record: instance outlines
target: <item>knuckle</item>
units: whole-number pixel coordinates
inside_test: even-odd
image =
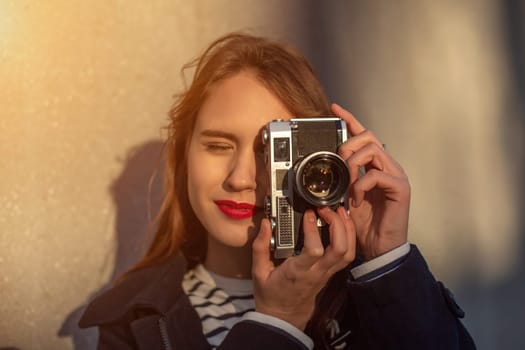
[[[363,131],[362,134],[364,136],[368,139],[372,140],[375,139],[375,136],[372,131],[367,129],[368,130]]]
[[[380,153],[384,151],[383,145],[379,143],[379,141],[373,143],[373,147],[375,148],[376,153]]]
[[[296,282],[298,278],[297,277],[297,273],[295,269],[289,268],[284,271],[284,277],[285,279],[294,283]]]
[[[324,253],[324,249],[321,247],[317,246],[315,247],[311,247],[307,248],[305,252],[306,252],[307,255],[314,258],[318,258],[322,257]]]
[[[331,225],[334,220],[336,220],[337,215],[331,208],[327,207],[320,207],[318,211],[321,217],[330,225]]]
[[[262,281],[264,278],[263,272],[260,269],[254,268],[252,270],[252,278],[257,281]]]
[[[311,281],[310,279],[305,281],[305,290],[311,291],[316,289],[319,283],[318,281],[312,280]]]
[[[380,177],[383,173],[381,170],[374,168],[367,170],[366,174],[362,177],[369,180],[367,181],[377,181],[378,177]]]
[[[411,194],[411,187],[409,181],[408,183],[408,178],[404,177],[403,178],[399,180],[400,185],[399,185],[401,190],[401,194],[403,197],[403,199],[409,199]]]
[[[255,239],[252,244],[252,250],[255,252],[261,252],[263,250],[263,246],[261,240],[259,239]]]
[[[350,263],[354,260],[355,256],[354,252],[353,252],[350,250],[348,250],[346,254],[343,256],[342,260],[345,265],[344,266],[348,265]]]
[[[346,247],[345,247],[341,245],[332,245],[331,247],[330,245],[331,254],[335,257],[339,259],[343,258],[347,251]]]
[[[370,169],[367,173],[369,175],[375,177],[381,174],[383,172],[378,169],[372,168],[374,169]]]
[[[355,152],[352,149],[348,143],[348,141],[345,141],[338,149],[338,153],[342,158],[346,160],[350,158]]]

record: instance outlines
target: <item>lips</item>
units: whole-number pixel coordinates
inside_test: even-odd
[[[218,207],[224,214],[230,218],[239,220],[242,219],[252,218],[259,209],[259,208],[251,204],[247,203],[240,203],[228,200],[218,200],[214,202]]]

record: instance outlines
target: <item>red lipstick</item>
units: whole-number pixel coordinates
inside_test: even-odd
[[[240,203],[228,200],[217,200],[215,202],[218,207],[224,214],[230,218],[235,219],[245,219],[253,217],[256,212],[259,208],[251,204],[247,203]]]

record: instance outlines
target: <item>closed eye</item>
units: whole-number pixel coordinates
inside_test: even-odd
[[[234,148],[231,144],[219,142],[209,142],[204,144],[205,149],[209,152],[212,153],[224,153],[234,149]]]

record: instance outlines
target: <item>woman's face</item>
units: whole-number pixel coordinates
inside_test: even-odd
[[[191,139],[188,157],[188,193],[191,206],[199,220],[208,232],[208,255],[212,249],[248,247],[258,230],[260,221],[264,215],[262,209],[267,183],[260,132],[263,126],[274,119],[289,119],[292,115],[273,94],[257,81],[252,72],[242,72],[218,83],[211,90],[198,115]]]

